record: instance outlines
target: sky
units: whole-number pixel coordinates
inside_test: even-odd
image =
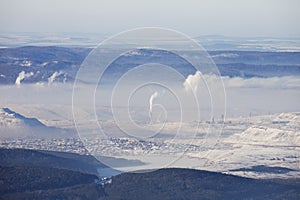
[[[195,37],[202,35],[248,36],[296,37],[300,35],[300,11],[300,0],[188,0],[123,0],[87,0],[83,1],[65,0],[0,0],[0,33],[21,32],[32,32],[69,33],[73,32],[80,33],[91,33],[114,34],[128,29],[140,27],[161,27],[174,29]]]

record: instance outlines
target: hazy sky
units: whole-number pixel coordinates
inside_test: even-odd
[[[300,36],[300,11],[300,0],[188,0],[118,0],[86,0],[82,1],[70,0],[0,0],[0,33],[9,32],[81,32],[111,34],[131,28],[147,26],[156,26],[170,28],[183,32],[192,36],[218,34],[216,35],[239,36]]]

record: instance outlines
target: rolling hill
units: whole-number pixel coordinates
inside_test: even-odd
[[[299,187],[300,183],[300,179],[254,179],[241,177],[214,172],[200,170],[171,168],[158,170],[144,173],[124,173],[112,177],[112,183],[103,187],[93,182],[97,176],[80,172],[66,164],[77,166],[80,158],[83,163],[91,164],[90,160],[79,155],[75,155],[63,154],[60,158],[52,155],[60,155],[52,151],[50,155],[44,152],[12,149],[10,150],[1,150],[0,175],[0,199],[299,199],[300,195]],[[60,168],[65,166],[65,170]],[[28,161],[24,160],[28,157]]]

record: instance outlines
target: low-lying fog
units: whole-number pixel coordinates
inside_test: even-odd
[[[300,77],[294,77],[251,78],[250,79],[222,77],[226,94],[226,102],[222,97],[211,100],[211,98],[218,97],[218,92],[223,92],[219,85],[214,89],[214,82],[216,78],[214,75],[210,76],[204,75],[203,79],[209,87],[209,92],[203,83],[192,80],[198,75],[192,75],[194,76],[170,85],[164,86],[153,84],[147,84],[143,85],[139,88],[132,87],[137,84],[129,85],[124,85],[120,84],[115,88],[112,101],[110,97],[112,93],[112,86],[104,86],[95,90],[95,86],[83,84],[74,89],[80,91],[76,97],[80,94],[81,99],[77,102],[75,98],[77,108],[82,102],[82,108],[89,107],[89,104],[95,100],[95,105],[97,108],[106,107],[110,107],[112,102],[114,107],[114,111],[117,112],[117,108],[127,108],[128,105],[133,112],[137,112],[133,110],[142,108],[143,112],[138,114],[149,117],[150,113],[162,112],[163,106],[167,112],[170,121],[176,112],[180,111],[180,106],[186,106],[185,109],[195,109],[196,102],[195,102],[192,90],[197,90],[196,95],[198,95],[201,119],[208,120],[212,118],[221,119],[221,115],[226,115],[228,117],[233,117],[285,112],[292,112],[299,111],[300,107]],[[41,83],[41,84],[18,85],[0,86],[0,101],[2,107],[8,106],[19,105],[28,107],[30,105],[41,105],[49,108],[53,105],[59,105],[71,108],[72,104],[72,100],[73,84],[58,84],[49,85]],[[62,116],[70,117],[71,109],[68,113],[61,113]],[[191,78],[189,86],[184,85]],[[212,116],[211,109],[214,109],[214,116]],[[224,113],[224,105],[226,105],[226,113]],[[31,116],[39,117],[32,113]],[[172,120],[179,120],[177,118]]]

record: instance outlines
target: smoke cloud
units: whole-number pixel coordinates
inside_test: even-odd
[[[186,79],[183,84],[186,91],[188,92],[192,92],[197,93],[198,91],[199,86],[201,79],[202,74],[201,73],[200,71],[196,71],[194,75],[189,75]]]
[[[22,80],[25,80],[23,79],[28,78],[34,75],[34,73],[33,72],[27,73],[24,72],[26,71],[22,71],[22,73],[21,71],[15,81],[16,86],[17,85],[20,85]]]
[[[59,71],[58,73],[57,71],[53,73],[48,79],[48,85],[50,85],[55,81],[56,77],[57,77],[63,74],[63,72]]]
[[[153,104],[154,100],[158,97],[158,93],[156,92],[155,92],[150,96],[149,103],[149,116],[151,120],[153,108]]]

